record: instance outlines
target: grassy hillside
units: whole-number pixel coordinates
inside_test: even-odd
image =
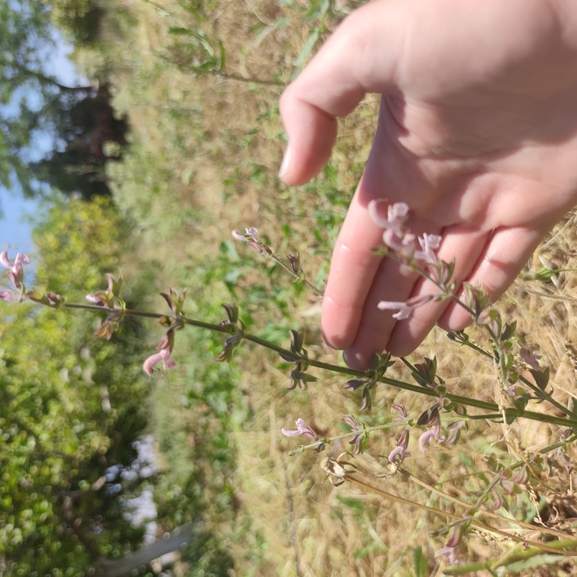
[[[341,123],[337,145],[328,167],[309,185],[289,189],[276,178],[285,142],[277,105],[282,90],[355,3],[314,0],[181,0],[140,1],[107,8],[98,43],[76,49],[75,58],[88,76],[108,75],[115,89],[114,106],[130,115],[132,144],[124,162],[110,170],[116,204],[136,223],[137,248],[123,259],[126,283],[137,280],[142,263],[156,270],[155,289],[188,288],[187,315],[215,323],[226,317],[220,304],[237,300],[247,331],[287,347],[290,328],[303,331],[310,358],[339,365],[338,355],[323,343],[319,330],[320,298],[292,279],[274,262],[232,239],[230,230],[253,226],[279,257],[298,252],[308,280],[322,291],[332,246],[369,150],[379,99],[369,95],[354,114]],[[324,437],[349,432],[341,417],[350,413],[368,427],[391,424],[398,415],[390,406],[401,403],[415,420],[431,403],[419,395],[380,384],[374,391],[372,411],[359,413],[360,393],[343,390],[347,377],[312,368],[309,372],[319,379],[303,390],[287,391],[289,364],[251,344],[243,344],[230,365],[214,362],[222,347],[222,337],[189,327],[177,334],[175,353],[178,366],[170,372],[156,374],[150,409],[164,475],[156,496],[165,530],[191,519],[203,528],[201,538],[183,557],[182,575],[296,576],[442,575],[442,561],[434,554],[445,544],[450,520],[384,497],[382,490],[438,510],[463,516],[467,510],[453,499],[475,502],[495,476],[495,461],[507,466],[522,460],[530,473],[506,499],[515,518],[568,531],[575,512],[570,473],[556,452],[537,459],[536,452],[561,438],[558,426],[519,420],[510,425],[471,419],[456,446],[438,444],[422,455],[417,446],[418,429],[414,429],[404,473],[390,474],[386,460],[402,429],[372,433],[363,453],[354,460],[375,490],[351,483],[333,489],[319,464],[323,456],[350,450],[347,437],[333,442],[323,455],[309,450],[290,456],[301,440],[285,438],[279,431],[302,417]],[[508,321],[517,319],[521,346],[539,345],[544,364],[549,366],[556,399],[565,403],[573,395],[575,372],[567,351],[575,339],[575,275],[559,273],[559,287],[526,278],[518,282],[499,306]],[[471,349],[451,342],[437,330],[411,358],[415,364],[434,354],[449,393],[502,403],[496,369]],[[540,249],[526,270],[538,270],[542,257],[561,269],[575,266],[575,218],[570,215]],[[461,560],[481,562],[524,547],[503,535],[473,530],[458,548]],[[511,573],[531,575],[569,575],[574,569],[570,558],[559,560],[548,553],[511,566]],[[410,370],[397,360],[386,375],[411,381]],[[164,312],[162,297],[150,297],[142,306]],[[513,524],[502,530],[530,539],[532,532]],[[150,349],[161,339],[162,328],[150,326]],[[544,403],[531,403],[530,409],[560,415]],[[471,338],[487,349],[482,332],[476,329]]]

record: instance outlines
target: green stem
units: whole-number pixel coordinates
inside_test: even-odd
[[[246,333],[242,337],[248,341],[252,342],[296,361],[306,361],[309,365],[324,370],[359,378],[366,377],[366,373],[348,368],[306,358],[298,354],[253,335]],[[568,419],[526,410],[522,411],[512,408],[508,408],[503,411],[509,419],[522,418],[572,428],[577,428],[577,420]],[[159,319],[169,316],[164,314],[139,311],[128,309],[123,311],[92,305],[65,303],[65,308],[88,310],[95,312],[116,313],[122,312],[126,315]],[[448,393],[443,396],[458,404],[476,408],[495,413],[499,413],[499,406],[494,403]],[[377,381],[394,387],[430,397],[438,398],[438,393],[431,389],[382,376]],[[203,322],[198,320],[181,317],[182,323],[221,333],[230,334],[230,325],[223,325]]]
[[[550,394],[542,390],[523,376],[519,374],[519,380],[528,387],[536,394],[538,399],[542,399],[546,400],[551,404],[564,413],[569,416],[574,416],[570,410],[551,397]],[[462,344],[471,348],[489,359],[494,360],[494,356],[489,352],[474,344],[469,341],[466,341]]]
[[[300,275],[296,273],[290,268],[279,258],[273,253],[269,256],[287,272],[294,277],[296,282],[301,282],[310,290],[316,295],[322,297],[323,293],[306,279],[304,275]]]
[[[373,431],[382,430],[399,427],[406,427],[407,423],[401,422],[403,423],[389,423],[382,425],[378,425],[370,427],[366,427],[365,429],[357,431],[349,431],[349,432],[331,437],[325,437],[319,440],[309,444],[300,446],[298,449],[303,451],[308,449],[317,447],[321,443],[330,443],[334,441],[357,435],[364,432],[369,433]]]

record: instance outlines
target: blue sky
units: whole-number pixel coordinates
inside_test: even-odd
[[[0,220],[0,251],[9,249],[11,258],[14,251],[23,252],[33,252],[34,247],[31,237],[31,228],[30,217],[38,211],[38,205],[36,201],[23,199],[19,193],[7,191],[0,186],[0,205],[4,217]],[[87,81],[78,75],[72,63],[68,58],[71,48],[55,33],[57,40],[55,52],[47,59],[46,71],[57,75],[63,84],[73,85],[83,83]]]

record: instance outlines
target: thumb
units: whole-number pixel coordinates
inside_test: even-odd
[[[345,19],[301,74],[287,88],[281,97],[280,110],[289,141],[281,167],[280,178],[287,183],[295,185],[307,182],[321,170],[328,160],[337,134],[337,118],[348,115],[368,92],[387,93],[395,90],[395,73],[402,50],[408,1],[380,0],[357,10]]]

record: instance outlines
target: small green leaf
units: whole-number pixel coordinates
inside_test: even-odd
[[[535,382],[541,391],[545,390],[548,384],[550,375],[548,366],[545,370],[539,371],[532,369],[529,370],[535,381]]]
[[[425,577],[428,567],[428,562],[420,546],[413,549],[413,565],[415,573],[415,577]]]
[[[220,39],[218,42],[220,50],[220,59],[218,71],[222,72],[225,70],[226,62],[226,51],[224,45]]]
[[[181,27],[170,27],[168,30],[169,34],[180,35],[184,35],[195,36],[194,32],[187,28]]]
[[[297,58],[296,63],[297,68],[301,68],[307,58],[311,52],[315,45],[318,39],[320,32],[318,28],[312,30],[310,35]]]
[[[342,497],[337,495],[337,500],[347,507],[354,510],[359,511],[364,511],[364,503],[358,499]]]
[[[547,554],[543,554],[521,561],[513,563],[507,566],[508,570],[515,574],[528,569],[540,567],[544,565],[550,565],[558,562],[564,559],[563,555]]]

